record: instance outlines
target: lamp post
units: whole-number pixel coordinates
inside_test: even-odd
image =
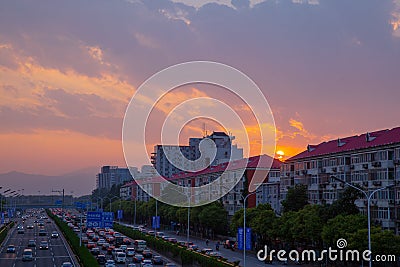
[[[367,200],[367,207],[368,227],[368,249],[372,254],[371,241],[371,225],[370,206],[370,202],[372,198],[372,197],[375,193],[394,186],[394,184],[379,188],[372,191],[365,191],[335,176],[331,176],[331,178],[347,185],[363,193],[365,196]],[[370,260],[369,263],[369,267],[372,267],[372,260]]]
[[[0,196],[1,196],[0,204],[1,206],[1,215],[3,212],[3,195],[9,192],[10,191],[12,190],[10,189],[5,190],[4,192],[2,192]],[[2,190],[2,187],[1,188]]]
[[[246,202],[248,197],[257,193],[259,193],[259,191],[254,191],[254,192],[247,194],[244,198],[242,194],[241,196],[243,200],[244,217],[243,222],[243,258],[243,267],[246,267]]]

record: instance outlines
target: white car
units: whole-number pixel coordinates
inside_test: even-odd
[[[116,262],[119,263],[125,263],[126,261],[126,254],[123,252],[118,252],[116,256]]]
[[[106,264],[105,262],[105,267],[115,267],[116,266],[114,260],[107,260]]]
[[[141,267],[153,267],[152,261],[148,259],[144,260],[141,264]]]

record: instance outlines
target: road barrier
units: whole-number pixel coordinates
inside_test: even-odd
[[[9,222],[9,223],[5,225],[0,228],[0,244],[2,244],[4,240],[7,236],[9,230],[14,226],[14,222]]]

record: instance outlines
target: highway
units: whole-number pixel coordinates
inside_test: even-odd
[[[0,254],[0,267],[6,267],[30,266],[37,267],[59,267],[65,262],[71,262],[74,266],[78,266],[71,251],[67,243],[55,224],[51,219],[46,219],[40,220],[35,216],[27,218],[25,222],[23,223],[22,219],[18,219],[16,224],[10,231],[7,237],[1,247]],[[35,240],[36,246],[31,248],[33,252],[33,261],[22,261],[22,254],[24,249],[28,247],[29,240]],[[42,250],[38,248],[42,240],[48,241],[48,250]],[[16,249],[16,253],[7,253],[7,248],[10,244],[15,245]],[[24,234],[18,233],[17,226],[22,225],[24,229]],[[52,238],[51,233],[56,230],[59,234],[59,238]],[[39,236],[39,229],[44,229],[47,234],[44,236]],[[27,229],[29,225],[33,225],[33,229]],[[40,216],[47,216],[43,211]],[[43,221],[43,226],[39,226],[41,221]],[[35,221],[39,221],[36,224]]]

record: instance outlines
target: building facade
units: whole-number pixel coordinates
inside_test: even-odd
[[[106,189],[110,190],[113,185],[120,185],[124,183],[125,182],[132,180],[133,178],[128,168],[120,168],[116,166],[104,166],[101,168],[101,172],[96,175],[96,188],[99,189]]]
[[[186,170],[198,170],[203,169],[210,165],[216,165],[233,160],[238,160],[243,158],[243,149],[239,148],[235,145],[232,144],[232,140],[234,140],[234,136],[229,136],[223,132],[213,132],[212,134],[201,138],[189,138],[189,146],[165,145],[158,145],[154,146],[154,151],[151,157],[151,162],[159,174],[164,177],[169,178],[176,174]],[[204,142],[203,146],[204,150],[203,151],[204,155],[201,154],[200,147],[202,141],[211,141],[213,142]],[[215,157],[211,158],[211,154],[215,147],[216,151]],[[201,155],[203,157],[202,161],[194,162],[199,159],[200,159]],[[181,159],[182,154],[187,160]]]
[[[330,204],[339,198],[347,185],[333,178],[336,177],[346,182],[360,186],[366,191],[371,192],[380,188],[386,188],[373,195],[371,203],[371,217],[374,224],[379,225],[384,229],[394,230],[398,234],[400,230],[400,191],[399,187],[400,173],[400,127],[389,130],[385,130],[333,140],[316,145],[309,145],[305,151],[285,161],[281,168],[281,175],[280,188],[281,198],[285,199],[288,188],[298,184],[305,184],[308,188],[309,203],[318,204]],[[367,213],[367,200],[363,197],[355,203],[363,214]]]

